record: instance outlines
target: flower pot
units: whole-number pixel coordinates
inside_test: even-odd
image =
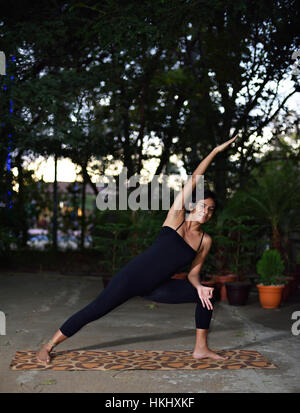
[[[232,305],[238,306],[245,305],[247,302],[251,286],[251,283],[245,282],[231,282],[227,283],[227,281],[225,284],[226,288],[227,296],[229,304]]]
[[[217,275],[213,276],[213,280],[216,281],[217,285],[217,289],[218,288],[220,293],[220,297],[221,301],[223,301],[228,302],[227,295],[225,283],[228,282],[234,281],[237,279],[237,275],[235,274],[229,274],[227,275]]]
[[[259,284],[257,286],[259,293],[259,297],[260,303],[263,308],[271,309],[278,308],[281,302],[282,298],[282,294],[284,287],[284,285],[275,286],[275,285],[266,286]]]
[[[201,281],[201,284],[208,287],[215,288],[216,286],[216,282],[212,280],[208,280],[210,281]]]

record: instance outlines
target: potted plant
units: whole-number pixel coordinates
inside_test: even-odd
[[[214,275],[213,279],[215,282],[219,291],[221,301],[227,302],[228,300],[227,294],[226,283],[229,283],[236,280],[237,278],[237,274],[231,273],[231,272],[227,270],[222,273],[223,274]]]
[[[259,274],[259,278],[257,280],[257,286],[259,293],[259,297],[260,303],[263,308],[278,308],[281,302],[282,298],[282,293],[285,285],[287,281],[287,277],[283,275],[284,267],[284,263],[278,251],[274,249],[265,250],[261,258],[257,263],[257,273]]]
[[[228,267],[227,262],[227,256],[229,248],[228,246],[230,242],[227,237],[220,233],[214,236],[217,245],[216,250],[213,255],[215,262],[214,268],[211,277],[211,281],[215,283],[216,287],[219,296],[221,301],[227,302],[227,295],[225,283],[233,281],[237,279],[237,274],[233,273]]]
[[[236,199],[231,200],[219,218],[218,225],[224,235],[219,234],[216,239],[218,245],[219,255],[223,258],[223,262],[221,261],[223,267],[219,273],[212,278],[217,282],[217,287],[220,291],[221,300],[227,302],[232,305],[245,305],[248,299],[251,283],[247,282],[244,277],[249,266],[249,261],[255,242],[255,234],[258,226],[252,222],[252,217],[245,215],[241,215],[236,206]]]
[[[104,288],[106,287],[115,273],[123,266],[127,256],[127,251],[126,249],[127,241],[124,235],[127,231],[127,227],[126,224],[119,222],[105,222],[97,225],[96,227],[99,234],[94,235],[94,249],[101,252],[100,259],[98,260],[98,264],[102,269],[101,274]]]
[[[256,231],[259,227],[253,223],[250,216],[240,216],[236,218],[232,218],[230,223],[232,244],[228,255],[231,262],[230,268],[237,276],[235,280],[225,282],[228,304],[237,306],[245,305],[248,300],[251,284],[245,277],[246,271],[250,266],[250,252],[254,249]]]
[[[231,305],[238,306],[246,305],[248,300],[249,294],[251,287],[251,283],[239,272],[238,271],[236,280],[234,280],[230,282],[225,282],[228,303]]]

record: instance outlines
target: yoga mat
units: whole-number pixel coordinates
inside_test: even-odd
[[[89,370],[191,370],[214,369],[225,369],[232,370],[248,368],[263,369],[273,369],[277,367],[257,351],[243,350],[229,350],[219,351],[218,354],[228,356],[229,360],[195,359],[192,356],[192,351],[150,351],[142,350],[106,351],[81,351],[55,351],[51,352],[51,363],[47,365],[38,361],[36,357],[36,351],[17,351],[10,365],[10,369],[15,370],[57,370],[66,371]]]

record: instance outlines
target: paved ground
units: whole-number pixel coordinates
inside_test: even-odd
[[[56,392],[113,393],[153,393],[212,393],[246,392],[273,393],[300,393],[300,335],[292,334],[292,325],[297,321],[292,319],[292,314],[300,309],[300,300],[295,296],[278,309],[267,310],[260,307],[256,290],[251,292],[248,305],[241,307],[234,307],[220,301],[216,304],[209,337],[210,347],[214,349],[249,349],[259,351],[279,367],[272,370],[245,369],[238,371],[221,370],[187,371],[82,371],[74,372],[38,371],[13,371],[9,369],[10,362],[17,350],[38,350],[52,335],[67,318],[90,302],[102,287],[101,279],[94,277],[65,276],[58,274],[21,274],[1,273],[0,278],[0,308],[6,315],[6,335],[0,335],[0,393],[52,393]],[[142,349],[172,350],[193,349],[195,332],[194,327],[194,304],[158,304],[151,309],[150,302],[135,297],[101,319],[89,324],[68,340],[59,345],[60,350]],[[300,332],[300,324],[293,329]]]

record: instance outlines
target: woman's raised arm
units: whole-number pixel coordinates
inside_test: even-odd
[[[196,169],[176,197],[171,208],[170,207],[170,212],[175,213],[181,212],[183,210],[186,200],[188,200],[200,178],[200,176],[204,174],[209,165],[217,154],[225,150],[229,145],[235,141],[238,136],[237,134],[236,136],[220,145],[219,145],[212,150],[209,155],[204,158],[200,163]]]

